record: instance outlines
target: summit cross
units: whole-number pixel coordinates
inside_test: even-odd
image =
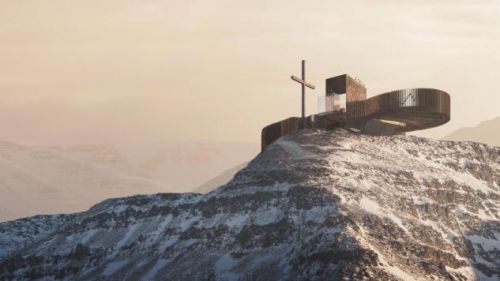
[[[315,86],[312,84],[306,81],[305,80],[305,60],[302,60],[301,69],[302,67],[302,74],[301,78],[299,78],[293,75],[292,74],[291,79],[301,84],[302,96],[301,95],[302,101],[302,118],[306,117],[305,116],[305,87],[307,87],[311,89],[315,89]]]

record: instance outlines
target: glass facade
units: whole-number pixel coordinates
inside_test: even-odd
[[[318,101],[317,106],[318,104],[317,112],[320,113],[326,112],[326,97],[322,96],[320,96],[319,98],[318,96]]]

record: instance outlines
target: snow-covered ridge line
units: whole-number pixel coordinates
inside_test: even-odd
[[[231,182],[208,194],[166,194],[144,195],[106,200],[92,207],[89,211],[73,215],[36,217],[0,224],[0,249],[7,249],[0,256],[0,279],[135,280],[362,280],[426,280],[431,277],[437,280],[499,280],[500,269],[500,148],[480,144],[430,140],[409,136],[380,137],[361,135],[342,130],[328,132],[308,130],[283,137],[239,172]]]

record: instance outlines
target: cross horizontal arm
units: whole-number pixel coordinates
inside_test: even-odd
[[[315,86],[314,85],[309,83],[305,81],[300,78],[293,75],[291,77],[292,81],[293,80],[301,84],[302,84],[311,89],[315,89]]]

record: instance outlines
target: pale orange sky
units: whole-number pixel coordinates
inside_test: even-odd
[[[317,113],[317,96],[324,96],[324,78],[346,73],[358,77],[365,83],[371,96],[395,89],[413,87],[435,87],[449,92],[452,98],[452,120],[443,127],[418,133],[424,136],[439,137],[459,127],[473,125],[500,115],[500,94],[498,83],[500,76],[500,1],[461,0],[419,1],[382,0],[372,1],[254,1],[107,1],[74,0],[70,1],[34,1],[2,0],[0,6],[0,139],[26,143],[57,144],[142,142],[147,141],[220,141],[259,142],[261,128],[267,124],[300,113],[300,88],[288,77],[300,74],[300,59],[307,59],[307,78],[318,86],[317,90],[307,92],[307,114]]]

